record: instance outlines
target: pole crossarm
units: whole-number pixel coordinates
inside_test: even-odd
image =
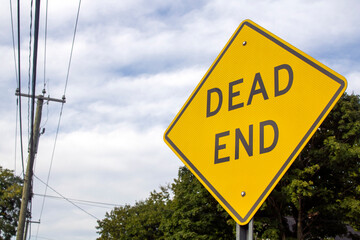
[[[66,101],[65,94],[62,98],[62,99],[51,98],[50,96],[46,97],[43,95],[39,95],[34,97],[37,99],[41,99],[47,101],[52,101],[57,102],[66,103]],[[32,97],[32,95],[30,94],[20,93],[19,89],[16,89],[15,95],[17,96],[28,97]]]
[[[26,222],[28,210],[28,205],[31,200],[32,196],[32,187],[33,169],[35,156],[37,153],[39,139],[40,133],[40,127],[42,111],[43,104],[44,100],[65,103],[66,101],[65,96],[62,97],[62,99],[58,99],[47,97],[43,95],[34,96],[34,95],[20,93],[20,89],[17,89],[15,95],[23,97],[36,98],[37,100],[36,112],[34,125],[32,126],[32,130],[33,134],[30,140],[30,148],[26,172],[24,178],[21,206],[19,214],[19,218],[17,232],[16,240],[22,240],[26,239],[27,229]],[[45,94],[45,89],[42,93]],[[27,223],[32,222],[28,221]]]

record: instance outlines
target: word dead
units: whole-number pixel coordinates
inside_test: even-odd
[[[220,140],[225,141],[230,138],[235,141],[234,158],[236,160],[240,158],[239,154],[240,142],[249,157],[253,156],[254,143],[253,142],[254,127],[252,123],[248,128],[249,136],[246,140],[240,128],[236,128],[232,131],[226,131],[215,134],[215,139],[214,164],[216,164],[230,161],[230,156],[219,157],[219,151],[226,149],[226,144],[220,144]],[[240,99],[244,99],[240,93],[240,91],[235,91],[234,87],[244,82],[243,78],[230,82],[229,81],[227,95],[228,93],[228,111],[239,109],[252,104],[254,96],[260,94],[264,100],[269,99],[268,91],[266,89],[260,72],[255,74],[248,97],[244,98],[248,100],[245,102]],[[276,147],[279,137],[279,128],[276,122],[272,120],[267,120],[259,123],[258,132],[260,141],[259,142],[259,154],[267,153],[271,151]],[[278,66],[274,67],[274,97],[278,97],[287,93],[292,87],[294,75],[291,66],[287,64],[283,64]],[[207,91],[207,97],[206,116],[207,118],[212,117],[218,114],[223,105],[223,91],[219,88],[212,88]],[[269,146],[265,146],[265,128],[271,127],[274,131],[272,142]],[[279,71],[286,71],[289,78],[280,79]],[[280,81],[282,81],[282,86],[286,86],[280,90]]]
[[[292,86],[293,80],[293,72],[291,67],[287,64],[283,64],[278,66],[274,68],[274,97],[280,96],[288,92]],[[223,100],[223,92],[218,88],[212,88],[207,91],[207,106],[206,117],[211,117],[216,115],[220,110],[222,106]],[[270,99],[269,97],[262,79],[260,72],[255,74],[253,82],[246,105],[251,105],[254,95],[261,94],[264,100]],[[236,98],[240,98],[240,91],[234,91],[234,86],[241,84],[244,80],[242,78],[235,81],[229,83],[228,94],[228,111],[231,111],[240,108],[244,107],[244,102],[240,102],[238,99],[236,100],[240,103],[234,104],[234,99]],[[280,90],[279,77],[279,70],[286,70],[288,73],[288,82],[285,88]],[[214,110],[211,110],[211,102],[217,94],[218,103]],[[259,86],[259,88],[256,87]]]

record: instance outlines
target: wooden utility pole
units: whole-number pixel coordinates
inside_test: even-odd
[[[41,116],[43,100],[42,98],[38,98],[38,101],[36,111],[36,116],[34,121],[35,94],[36,80],[37,57],[38,43],[39,24],[40,12],[40,0],[36,0],[35,5],[34,33],[33,57],[32,68],[32,83],[31,106],[31,128],[31,132],[29,142],[29,151],[28,162],[26,172],[24,178],[23,191],[18,223],[17,230],[16,240],[24,240],[24,236],[25,223],[27,215],[27,210],[31,192],[32,186],[33,168],[36,149],[34,148],[37,144],[39,136],[39,131],[38,131],[41,120]],[[17,93],[21,99],[21,89],[17,89]],[[20,66],[19,68],[19,75],[20,73]],[[20,74],[19,77],[20,80]]]
[[[35,96],[37,60],[38,42],[39,29],[40,9],[40,0],[36,0],[35,5],[34,33],[33,57],[32,66],[32,94],[22,94],[20,89],[16,89],[16,95],[20,98],[23,96],[31,98],[31,133],[29,141],[29,149],[28,162],[26,172],[24,178],[23,190],[22,197],[21,205],[17,230],[16,240],[25,240],[26,236],[25,223],[27,218],[29,201],[31,200],[32,196],[32,189],[33,169],[35,156],[37,152],[38,145],[40,133],[40,125],[42,112],[43,100],[52,101],[65,103],[65,95],[61,100],[48,97],[44,97],[45,91],[43,89],[43,95]],[[35,99],[37,99],[36,113],[34,118]],[[19,75],[20,73],[20,64],[19,66]],[[19,77],[20,80],[20,74]]]
[[[39,135],[39,128],[41,120],[42,109],[43,103],[43,98],[38,98],[34,125],[33,130],[34,133],[33,138],[30,142],[33,146],[29,146],[29,149],[33,149],[33,151],[29,151],[28,161],[26,171],[24,178],[23,190],[22,194],[21,207],[19,217],[17,236],[16,240],[23,240],[25,226],[25,222],[27,213],[27,209],[31,193],[32,186],[33,170],[34,160],[37,150]]]
[[[44,95],[40,95],[35,97],[37,100],[35,119],[33,129],[33,137],[30,141],[29,150],[28,161],[26,171],[24,178],[23,190],[22,194],[21,207],[19,215],[19,219],[18,223],[16,240],[24,240],[24,236],[27,234],[24,234],[25,224],[27,216],[28,211],[28,204],[31,199],[32,195],[32,189],[33,169],[35,157],[37,153],[38,146],[40,133],[40,127],[42,112],[43,101],[45,100],[50,101],[54,101],[58,102],[65,103],[65,97],[58,99],[47,97],[42,96]],[[18,96],[31,97],[31,95],[25,94],[20,94],[17,89],[16,94]]]
[[[35,154],[36,150],[34,150],[35,143],[38,143],[39,133],[38,129],[41,119],[41,115],[42,109],[43,99],[38,98],[35,121],[34,118],[35,94],[36,80],[37,58],[39,28],[40,8],[40,0],[36,0],[35,5],[34,33],[33,57],[32,66],[32,83],[31,106],[31,125],[30,123],[31,131],[30,138],[28,162],[26,172],[24,177],[24,181],[22,198],[18,224],[17,231],[16,240],[24,240],[24,236],[25,223],[27,212],[28,204],[31,197],[30,195],[32,187],[31,188],[33,173],[33,169]],[[17,93],[19,93],[19,99],[21,96],[21,89],[17,89]]]

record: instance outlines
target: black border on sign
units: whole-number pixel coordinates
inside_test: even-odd
[[[252,22],[245,21],[236,32],[209,71],[186,104],[168,129],[164,136],[166,140],[181,157],[207,186],[231,212],[240,222],[246,222],[249,217],[270,190],[290,162],[297,154],[303,144],[307,141],[312,132],[326,114],[345,86],[345,82],[313,61],[303,55],[261,29],[251,23]],[[276,44],[300,59],[332,79],[340,84],[339,88],[326,106],[320,114],[302,139],[274,177],[261,195],[247,214],[245,217],[241,217],[223,197],[210,183],[183,153],[171,140],[168,136],[172,129],[190,104],[212,72],[235,39],[241,30],[246,25]]]

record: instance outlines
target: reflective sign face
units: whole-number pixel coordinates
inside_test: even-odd
[[[345,90],[346,86],[345,78],[251,21],[247,20],[242,22],[231,38],[166,131],[164,137],[167,144],[237,222],[242,225],[247,224],[287,170]]]

